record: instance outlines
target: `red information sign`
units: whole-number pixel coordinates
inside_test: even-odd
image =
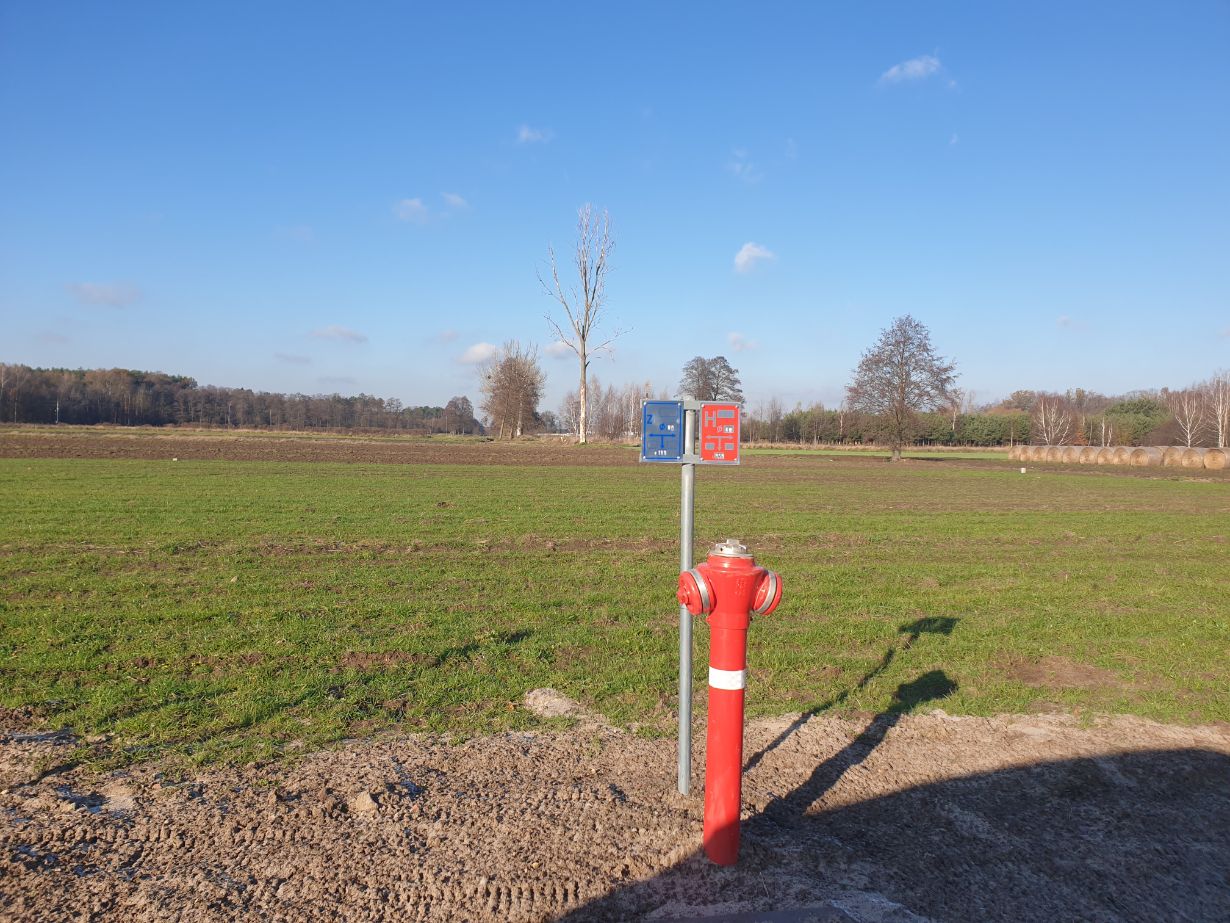
[[[725,464],[739,464],[740,418],[740,405],[732,403],[717,403],[705,402],[701,404],[699,434],[700,450],[699,454],[702,463]]]

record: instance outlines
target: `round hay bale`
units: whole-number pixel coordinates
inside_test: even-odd
[[[1058,462],[1062,461],[1063,446],[1047,446],[1045,454],[1045,461],[1050,462]]]
[[[1077,464],[1082,450],[1081,446],[1064,446],[1061,453],[1063,463],[1068,464]]]
[[[1101,447],[1095,446],[1084,446],[1080,451],[1078,458],[1079,464],[1096,464],[1099,452],[1101,451]]]
[[[1114,463],[1114,459],[1115,447],[1102,447],[1097,454],[1096,461],[1097,465],[1109,465]]]
[[[1216,448],[1205,449],[1204,458],[1204,468],[1211,470],[1222,470],[1230,466],[1230,453],[1226,449]]]
[[[1162,464],[1165,466],[1173,466],[1178,467],[1182,465],[1182,455],[1186,451],[1186,447],[1178,446],[1172,446],[1163,449]]]
[[[1016,445],[1011,446],[1008,454],[1008,458],[1010,461],[1014,461],[1018,460],[1020,452],[1019,451],[1020,447]]]
[[[1204,460],[1207,450],[1202,448],[1186,448],[1183,453],[1181,463],[1183,468],[1188,469],[1205,468]]]
[[[1124,465],[1130,464],[1130,460],[1132,448],[1124,446],[1114,447],[1112,455],[1111,464]]]
[[[1133,450],[1130,456],[1130,464],[1137,467],[1152,466],[1160,466],[1162,463],[1163,449],[1159,447],[1141,447]]]
[[[1027,456],[1022,459],[1035,462],[1045,460],[1046,446],[1029,446],[1027,449]]]

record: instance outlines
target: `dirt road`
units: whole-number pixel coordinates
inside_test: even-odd
[[[1086,728],[1067,716],[950,717],[935,713],[854,720],[785,718],[753,724],[748,731],[743,852],[737,868],[713,868],[700,854],[700,801],[674,793],[674,742],[645,740],[582,714],[568,731],[480,738],[457,744],[415,737],[382,737],[306,757],[293,767],[218,769],[185,778],[164,776],[154,765],[103,776],[57,766],[74,745],[71,737],[9,730],[1,743],[0,918],[20,920],[521,920],[685,919],[804,907],[823,908],[813,919],[870,921],[1230,920],[1230,728],[1175,728],[1132,718],[1105,718]],[[579,712],[548,693],[540,693],[532,708]]]

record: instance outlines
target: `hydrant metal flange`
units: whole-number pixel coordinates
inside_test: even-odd
[[[703,844],[709,859],[719,865],[733,865],[738,857],[747,633],[753,614],[770,615],[782,599],[782,581],[777,574],[757,565],[745,545],[734,538],[713,546],[706,562],[680,574],[677,598],[693,615],[707,614],[711,632]]]

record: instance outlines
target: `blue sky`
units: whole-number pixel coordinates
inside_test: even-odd
[[[894,317],[909,312],[928,326],[938,351],[957,360],[962,385],[987,401],[1019,388],[1120,390],[1185,385],[1230,364],[1230,3],[963,4],[659,3],[602,8],[579,4],[1,3],[0,19],[0,361],[75,367],[123,366],[188,374],[205,383],[284,391],[370,393],[433,405],[477,390],[472,355],[512,337],[541,346],[551,409],[576,381],[575,362],[551,355],[547,299],[535,279],[550,245],[569,251],[580,204],[609,209],[617,240],[606,327],[628,330],[595,371],[604,382],[648,381],[672,389],[689,357],[725,354],[741,371],[748,399],[836,403],[861,353]]]

